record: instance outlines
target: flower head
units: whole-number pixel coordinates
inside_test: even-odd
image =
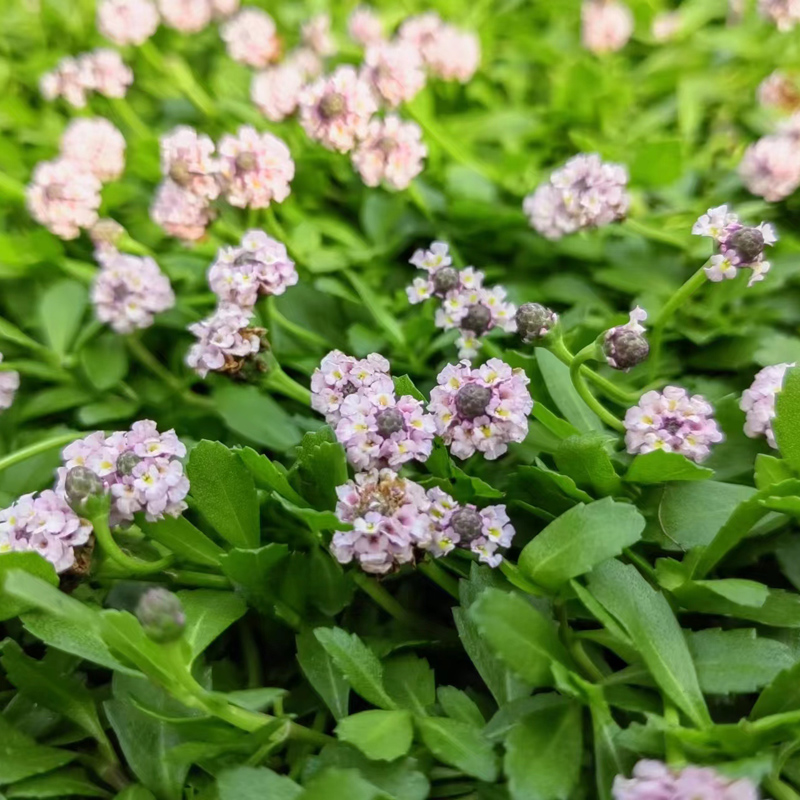
[[[537,341],[544,337],[558,322],[558,315],[553,311],[538,303],[531,302],[523,304],[518,308],[515,316],[517,331],[524,343],[529,344]]]
[[[151,0],[101,0],[97,8],[97,28],[101,35],[118,45],[140,45],[154,34],[160,22],[158,10]]]
[[[712,416],[713,407],[700,395],[689,396],[685,389],[668,385],[662,392],[650,391],[642,396],[638,405],[628,410],[624,422],[626,430],[626,443],[628,452],[633,454],[648,453],[659,449],[669,452],[677,452],[696,462],[702,462],[710,454],[710,445],[722,441],[724,437]]]
[[[233,303],[221,303],[210,317],[189,326],[189,331],[199,340],[190,348],[185,362],[204,379],[210,370],[234,374],[238,373],[247,361],[255,356],[262,349],[262,338],[266,332],[263,328],[251,327],[252,312]]]
[[[582,41],[585,48],[597,54],[617,51],[625,47],[633,32],[634,22],[632,13],[626,5],[618,0],[584,0],[581,11],[582,31]]]
[[[781,391],[786,372],[790,368],[794,367],[796,363],[784,363],[766,367],[757,373],[751,386],[743,393],[739,407],[746,413],[746,420],[744,428],[746,435],[751,438],[765,436],[771,448],[778,448],[772,426],[772,421],[776,414],[775,406],[777,393]]]
[[[351,14],[348,20],[348,31],[352,39],[357,43],[365,47],[371,44],[377,43],[383,39],[383,27],[379,16],[369,6],[358,6]]]
[[[438,433],[456,457],[464,459],[480,451],[490,461],[506,453],[508,442],[521,442],[528,433],[528,417],[534,404],[527,387],[529,380],[521,369],[513,369],[494,357],[478,369],[471,369],[469,362],[447,366],[437,377],[438,384],[432,391],[428,410],[435,415]]]
[[[86,105],[88,92],[95,91],[108,97],[120,98],[125,96],[128,86],[133,82],[133,73],[122,61],[118,53],[108,49],[99,49],[74,57],[64,57],[51,72],[45,74],[40,81],[40,91],[46,99],[51,100],[62,97],[73,106],[81,108]]]
[[[299,103],[300,95],[306,83],[306,75],[295,63],[288,61],[269,68],[254,75],[251,85],[251,98],[254,103],[268,119],[274,122],[281,121],[295,112]]]
[[[153,322],[155,314],[165,311],[174,305],[175,297],[169,281],[152,258],[134,256],[110,250],[99,251],[96,255],[101,267],[92,286],[91,297],[98,320],[108,324],[118,333],[130,333],[135,330],[149,327]]]
[[[64,159],[78,166],[83,170],[94,175],[102,182],[115,180],[120,177],[125,167],[125,156],[126,142],[119,130],[105,118],[77,118],[70,123],[61,138],[61,152]]]
[[[211,21],[214,11],[212,0],[157,0],[159,10],[166,25],[184,33],[196,33],[204,29]]]
[[[18,372],[10,370],[4,370],[0,372],[0,411],[6,410],[13,404],[14,398],[20,384],[20,377]],[[0,363],[3,359],[3,355],[0,352]]]
[[[187,241],[192,241],[202,238],[212,218],[212,213],[205,199],[180,186],[172,180],[168,179],[161,183],[156,192],[150,212],[152,220],[169,234]]]
[[[429,272],[433,272],[441,267],[450,266],[452,262],[447,243],[439,241],[434,241],[428,250],[418,249],[414,253],[409,261],[412,265]]]
[[[343,402],[348,396],[369,390],[376,382],[386,386],[385,381],[389,376],[390,363],[382,356],[376,353],[370,354],[366,359],[358,359],[346,355],[337,349],[327,354],[322,360],[319,368],[315,370],[311,378],[312,408],[325,416],[327,423],[333,426],[341,420]]]
[[[432,43],[423,49],[425,61],[433,74],[444,80],[466,83],[471,79],[479,67],[481,56],[480,41],[474,33],[463,31],[449,24],[443,24],[439,29]]]
[[[758,800],[759,796],[757,789],[749,779],[732,780],[723,776],[714,769],[694,766],[690,765],[678,770],[672,769],[662,762],[647,760],[641,760],[634,766],[632,778],[628,779],[620,775],[615,778],[612,789],[614,800]]]
[[[579,154],[571,159],[561,168],[552,173],[548,182],[540,185],[532,194],[525,198],[523,208],[533,228],[546,238],[557,239],[579,230],[604,226],[621,219],[626,215],[630,199],[627,191],[628,171],[621,165],[603,162],[598,154]]]
[[[352,162],[367,186],[378,186],[382,181],[392,188],[400,190],[407,188],[411,182],[423,169],[423,162],[427,155],[427,148],[421,140],[422,132],[415,122],[405,122],[395,115],[390,115],[383,119],[373,119],[368,126],[365,136],[353,152]]]
[[[238,11],[240,6],[240,0],[211,0],[214,17],[220,19],[228,17],[232,15]]]
[[[303,44],[319,56],[324,58],[333,55],[336,51],[336,45],[330,33],[331,21],[329,15],[323,13],[314,16],[302,25],[301,36]]]
[[[76,559],[75,548],[85,545],[89,540],[92,530],[91,525],[72,511],[63,498],[50,489],[37,494],[27,494],[20,497],[14,504],[0,512],[0,552],[37,552],[54,566],[56,572],[61,573],[72,567]]]
[[[288,147],[281,139],[269,133],[260,133],[250,126],[241,126],[236,135],[224,135],[219,143],[220,173],[224,182],[224,192],[229,203],[237,207],[265,208],[272,202],[281,203],[290,193],[290,185],[295,173],[295,166]]]
[[[300,121],[307,134],[329,149],[344,152],[352,150],[358,140],[366,135],[371,116],[377,111],[377,103],[369,83],[350,65],[339,66],[331,75],[319,79],[305,89],[300,96]]]
[[[221,31],[229,56],[235,60],[253,67],[262,68],[277,60],[280,54],[281,46],[274,21],[269,14],[258,8],[246,7],[223,25]]]
[[[81,228],[90,228],[98,219],[97,211],[101,202],[101,184],[97,177],[74,162],[62,158],[54,161],[40,162],[34,170],[31,181],[26,190],[27,208],[35,220],[63,239],[75,239],[79,234]]]
[[[133,83],[133,71],[123,63],[120,54],[113,50],[100,48],[81,57],[92,77],[88,87],[93,89],[103,96],[120,99],[126,96],[128,87]]]
[[[647,312],[637,306],[630,314],[629,322],[624,325],[614,327],[607,331],[604,338],[603,348],[607,362],[612,368],[626,371],[643,362],[649,354],[649,344],[644,335],[645,329],[641,323],[647,319]]]
[[[365,54],[364,65],[364,74],[389,107],[395,107],[403,102],[410,101],[425,86],[426,78],[423,59],[418,49],[410,43],[401,40],[392,42],[382,41],[368,46]]]
[[[794,81],[781,71],[776,70],[766,77],[759,85],[757,91],[757,98],[759,103],[766,108],[773,108],[783,111],[794,111],[800,107],[800,93]]]
[[[762,197],[771,202],[777,202],[790,195],[800,186],[800,152],[796,136],[786,135],[780,133],[763,137],[748,147],[739,165],[739,174],[744,184],[751,193]]]
[[[254,306],[259,295],[280,295],[299,281],[294,262],[289,257],[285,246],[262,231],[252,230],[245,233],[239,246],[222,248],[210,269],[208,277],[211,289],[222,301],[231,302],[243,307]]]
[[[218,176],[219,166],[214,156],[215,147],[210,137],[199,133],[189,126],[179,126],[160,138],[160,153],[162,173],[181,188],[201,198],[212,200],[216,198],[220,191]]]
[[[800,0],[758,0],[758,10],[761,15],[775,24],[779,31],[786,32],[792,30],[800,20]]]

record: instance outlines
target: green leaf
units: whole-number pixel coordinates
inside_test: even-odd
[[[271,461],[266,455],[258,453],[250,447],[233,450],[240,458],[251,473],[256,484],[259,488],[273,490],[297,506],[305,507],[309,504],[292,488],[286,476],[286,471],[281,464]]]
[[[128,787],[114,797],[114,800],[156,800],[155,796],[146,788],[138,784]]]
[[[3,744],[0,748],[0,785],[10,784],[21,780],[52,771],[69,763],[77,757],[78,753],[37,744],[32,738],[20,732],[9,723],[4,716],[0,715],[0,734]]]
[[[572,478],[578,486],[591,490],[600,495],[618,494],[621,486],[621,481],[614,468],[607,451],[608,439],[604,434],[590,433],[568,437],[561,442],[555,454],[555,459],[558,469]]]
[[[488,588],[470,608],[470,615],[477,625],[481,635],[514,672],[535,688],[551,685],[552,679],[550,668],[553,661],[568,665],[570,659],[559,639],[555,626],[528,602],[518,595]]]
[[[788,479],[792,478],[793,474],[789,465],[785,460],[761,453],[756,456],[755,469],[755,482],[757,489],[762,490]]]
[[[314,634],[319,642],[329,654],[338,668],[349,682],[351,687],[367,701],[380,708],[394,709],[398,706],[387,693],[383,683],[383,669],[377,657],[361,640],[356,634],[351,634],[339,628],[315,628]]]
[[[301,432],[287,413],[272,397],[263,393],[255,386],[239,386],[231,384],[218,388],[213,395],[218,411],[228,428],[248,440],[278,452],[286,452],[299,443],[301,439]]]
[[[336,720],[340,720],[348,715],[350,689],[347,681],[334,663],[332,658],[318,640],[312,631],[306,631],[296,636],[297,659],[306,678],[328,707]]]
[[[301,787],[289,778],[278,774],[268,768],[240,766],[225,770],[217,776],[217,790],[219,794],[219,800],[273,800],[295,800],[303,791]]]
[[[286,689],[271,687],[262,687],[258,688],[232,691],[225,694],[226,699],[231,703],[240,707],[253,711],[263,711],[274,706],[277,701],[289,694]]]
[[[796,367],[787,370],[784,378],[782,390],[776,394],[775,405],[776,415],[772,422],[772,426],[777,444],[781,454],[790,465],[796,474],[800,474],[800,368]]]
[[[239,595],[230,592],[199,589],[178,591],[177,595],[183,606],[186,618],[184,638],[191,648],[192,656],[196,658],[201,653],[220,635],[230,626],[244,615],[247,609],[245,602]]]
[[[417,400],[424,402],[427,401],[423,394],[419,391],[411,379],[407,374],[402,376],[393,378],[395,392],[398,397],[406,396],[410,396]]]
[[[748,693],[757,691],[769,683],[783,670],[793,666],[794,660],[791,649],[785,644],[768,638],[758,637],[754,629],[743,629],[724,631],[717,628],[687,633],[687,638],[702,690],[710,694]]]
[[[452,686],[440,686],[435,695],[447,716],[478,728],[484,728],[485,720],[482,713],[476,703],[464,692]]]
[[[514,727],[506,740],[506,752],[504,769],[509,781],[509,788],[512,800],[568,800],[579,779],[582,759],[582,731],[581,706],[573,702],[535,711]]]
[[[405,346],[405,339],[402,329],[392,314],[387,311],[381,299],[368,284],[363,281],[361,277],[351,270],[347,270],[344,272],[366,307],[372,315],[377,323],[395,344],[401,348]]]
[[[334,510],[337,502],[336,487],[345,484],[349,478],[345,450],[336,440],[330,428],[325,427],[317,431],[305,435],[296,461],[289,474],[292,484],[302,497],[306,498],[314,508],[322,510]]]
[[[615,560],[609,560],[594,569],[589,576],[589,590],[594,596],[624,628],[659,686],[672,701],[699,727],[709,726],[711,722],[688,647],[682,631],[665,597],[651,587],[633,566],[626,566]]]
[[[752,719],[757,719],[800,709],[800,660],[792,666],[780,672],[764,689],[760,695],[750,715]]]
[[[166,516],[156,522],[147,521],[142,514],[137,520],[137,524],[147,536],[168,548],[180,558],[194,564],[215,568],[220,566],[220,558],[226,552],[183,516],[177,517]]]
[[[58,586],[59,580],[52,564],[37,553],[31,552],[6,552],[0,554],[0,585],[3,581],[9,570],[21,570],[44,581],[53,586]],[[17,616],[31,607],[26,601],[4,593],[0,598],[0,620],[6,620]]]
[[[88,629],[98,629],[99,622],[95,613],[79,601],[62,592],[48,581],[26,571],[15,568],[1,572],[3,593],[19,602],[21,608],[36,608],[72,623],[84,626]]]
[[[223,538],[236,548],[253,548],[259,544],[260,536],[258,499],[252,477],[239,458],[221,443],[203,440],[192,450],[186,470],[191,486],[191,494],[198,510]]]
[[[671,453],[660,449],[653,452],[636,456],[624,476],[625,482],[646,485],[657,484],[672,481],[701,481],[710,478],[713,474],[713,470],[702,467],[678,453]]]
[[[363,778],[356,769],[328,769],[320,774],[313,777],[308,783],[304,792],[299,796],[299,800],[333,800],[333,798],[340,798],[348,800],[375,800],[380,794],[377,788]]]
[[[45,338],[52,349],[60,355],[66,354],[80,325],[87,303],[87,287],[73,280],[63,280],[52,284],[43,295],[39,307],[40,319]]]
[[[90,798],[110,798],[111,794],[91,781],[84,770],[72,768],[68,768],[44,775],[30,778],[23,781],[16,783],[5,790],[5,797],[10,798],[53,798],[60,800],[67,797]]]
[[[384,675],[384,685],[389,695],[397,702],[399,706],[421,714],[426,714],[425,710],[436,701],[436,691],[434,673],[425,659],[418,657],[412,653],[405,653],[386,660],[383,665]]]
[[[369,710],[345,718],[339,721],[335,729],[338,738],[355,746],[370,759],[391,761],[406,754],[411,747],[413,736],[412,714],[405,710]]]
[[[341,522],[333,511],[319,511],[315,509],[300,507],[275,492],[274,496],[287,512],[307,525],[309,529],[315,533],[328,530],[349,530],[351,526]]]
[[[81,349],[80,354],[81,365],[90,383],[100,391],[106,391],[118,385],[125,377],[128,371],[128,357],[123,338],[111,332],[107,332],[92,340]]]
[[[459,721],[442,717],[417,717],[416,724],[421,738],[424,744],[437,759],[478,779],[487,782],[494,782],[497,777],[497,764],[492,745],[479,730],[472,726]]]
[[[571,579],[590,571],[594,566],[617,555],[640,539],[645,526],[645,520],[634,506],[606,498],[588,505],[578,505],[569,510],[552,522],[530,542],[524,548],[519,558],[519,569],[535,583],[554,590]]]
[[[235,548],[220,558],[220,565],[224,573],[245,596],[248,603],[264,613],[271,613],[274,606],[276,583],[275,569],[288,557],[289,551],[287,545],[273,542],[257,549],[245,550]]]
[[[568,367],[549,351],[543,348],[535,348],[536,359],[549,393],[565,418],[581,432],[598,431],[603,430],[603,424],[595,414],[591,411],[578,394],[570,378]]]

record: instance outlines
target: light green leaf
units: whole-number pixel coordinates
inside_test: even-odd
[[[179,557],[191,563],[209,567],[218,567],[220,563],[220,557],[226,552],[184,517],[176,517],[166,516],[156,522],[149,522],[142,515],[136,520],[139,526],[147,536],[168,548]]]
[[[652,452],[636,456],[624,476],[625,482],[645,485],[656,484],[672,481],[701,481],[710,478],[713,474],[713,470],[702,467],[691,461],[681,454],[667,452],[663,450],[656,450]]]
[[[90,383],[97,389],[101,391],[106,391],[116,386],[126,376],[128,369],[128,359],[127,352],[123,338],[109,331],[86,344],[80,351],[80,357],[81,365]]]
[[[620,493],[621,481],[614,468],[607,451],[608,439],[603,433],[593,433],[571,436],[562,441],[555,453],[555,460],[559,471],[571,477],[577,485],[603,496]]]
[[[29,778],[14,784],[5,790],[5,797],[10,798],[54,798],[60,800],[67,797],[86,798],[110,798],[111,794],[91,781],[83,769],[67,768],[44,775]]]
[[[477,728],[460,721],[442,717],[417,717],[416,722],[423,743],[438,760],[485,782],[493,782],[497,776],[497,762],[492,745]]]
[[[777,393],[775,403],[776,417],[771,421],[777,444],[781,454],[791,466],[795,473],[800,474],[800,368],[796,367],[787,370],[784,378],[782,390]]]
[[[81,323],[88,299],[86,286],[74,280],[62,280],[51,284],[42,297],[39,308],[41,325],[48,343],[53,350],[60,355],[67,353]]]
[[[333,798],[342,798],[342,800],[375,800],[380,794],[376,787],[361,777],[359,771],[352,769],[339,769],[329,768],[309,781],[303,793],[299,796],[299,800],[333,800]]]
[[[543,377],[549,393],[565,418],[581,432],[598,431],[603,430],[603,424],[595,414],[591,411],[578,394],[570,378],[568,367],[549,351],[544,348],[535,348],[536,356],[538,365]]]
[[[273,542],[257,549],[234,549],[220,558],[220,565],[224,573],[245,596],[248,603],[264,613],[272,613],[274,606],[276,583],[275,569],[289,556],[288,545]]]
[[[449,717],[479,728],[484,728],[485,720],[481,711],[475,702],[463,691],[451,686],[440,686],[437,691],[436,696],[442,708]]]
[[[309,505],[290,485],[286,476],[286,470],[278,463],[271,461],[266,455],[257,453],[254,449],[246,447],[233,450],[240,458],[251,473],[256,484],[259,488],[273,490],[297,506],[305,507]]]
[[[400,706],[418,713],[424,714],[426,709],[436,701],[436,694],[434,673],[426,660],[411,653],[405,653],[386,660],[383,665],[384,675],[384,685],[389,695],[395,699]]]
[[[21,570],[44,581],[53,586],[58,586],[59,580],[52,564],[37,553],[31,552],[6,552],[0,554],[0,584],[9,570]],[[31,607],[26,601],[12,596],[4,592],[0,599],[0,620],[6,620],[17,616]]]
[[[191,648],[192,656],[196,658],[201,653],[225,630],[244,615],[247,609],[245,602],[239,595],[230,592],[199,589],[178,591],[177,595],[183,606],[186,618],[184,638]]]
[[[344,718],[337,723],[336,732],[338,738],[355,746],[370,759],[391,761],[404,755],[409,751],[413,737],[413,729],[411,713],[405,710],[369,710]]]
[[[295,800],[303,791],[301,787],[289,778],[278,774],[268,768],[240,766],[225,770],[217,776],[217,790],[219,794],[219,800]]]

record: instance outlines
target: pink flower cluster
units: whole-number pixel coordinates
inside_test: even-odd
[[[467,547],[477,554],[481,561],[494,567],[503,561],[497,548],[510,546],[514,532],[503,506],[493,506],[480,511],[473,506],[460,506],[448,494],[437,488],[426,491],[419,484],[398,476],[393,470],[373,470],[356,475],[355,480],[337,488],[338,502],[336,512],[342,522],[352,526],[352,530],[335,532],[330,548],[339,563],[349,563],[355,560],[364,571],[375,574],[385,574],[405,564],[413,564],[427,552],[434,558],[449,553],[456,546]]]
[[[118,179],[124,171],[126,143],[122,134],[111,122],[104,118],[77,118],[70,123],[61,138],[61,154],[63,158],[79,167],[84,171],[94,174],[102,183]]]
[[[160,13],[166,25],[184,33],[195,33],[204,29],[215,18],[228,17],[239,9],[239,0],[157,0]]]
[[[423,89],[426,83],[425,65],[419,49],[412,44],[401,41],[381,41],[367,47],[364,60],[363,74],[387,105],[392,108],[411,100]]]
[[[301,93],[309,79],[318,75],[321,67],[317,56],[310,51],[298,50],[291,54],[281,63],[255,74],[251,86],[251,100],[270,121],[279,122],[293,114],[297,109]]]
[[[582,31],[582,41],[584,47],[594,53],[599,54],[617,51],[623,48],[629,40],[633,32],[634,24],[633,14],[625,3],[615,0],[584,0],[581,11]]]
[[[433,242],[429,250],[416,250],[409,262],[428,273],[427,277],[416,278],[406,290],[410,303],[419,303],[433,296],[441,300],[441,306],[437,310],[435,320],[437,327],[447,330],[459,329],[460,335],[456,342],[461,359],[473,357],[481,346],[480,337],[497,327],[509,333],[516,330],[516,306],[506,301],[506,290],[500,286],[488,288],[483,286],[484,274],[471,267],[458,271],[451,266],[452,262],[447,244],[443,242]]]
[[[20,384],[20,377],[18,372],[11,370],[2,370],[0,373],[0,412],[8,409],[13,403],[15,396]],[[0,362],[3,362],[3,356],[0,352]]]
[[[772,108],[782,111],[796,111],[800,106],[800,93],[794,81],[784,73],[776,70],[764,79],[759,85],[757,91],[757,97],[759,104],[766,108]]]
[[[152,0],[101,0],[97,7],[97,27],[100,34],[117,45],[140,45],[152,36],[159,26],[160,18],[158,11]]]
[[[493,358],[477,369],[473,369],[468,362],[447,366],[437,377],[437,386],[433,388],[428,409],[435,417],[437,434],[441,436],[453,455],[464,460],[479,451],[489,460],[495,460],[507,451],[509,442],[522,442],[528,433],[528,417],[533,407],[533,401],[527,387],[529,380],[521,369],[513,369],[499,359]]]
[[[256,68],[263,68],[277,60],[280,55],[281,45],[274,21],[268,13],[258,8],[246,7],[221,27],[221,36],[225,42],[228,54],[232,59]]]
[[[714,282],[735,278],[738,270],[746,268],[751,270],[748,287],[763,280],[770,268],[770,262],[764,259],[765,246],[771,246],[778,240],[772,225],[763,222],[754,228],[741,224],[737,215],[728,211],[727,204],[710,209],[696,221],[692,229],[692,234],[713,238],[720,252],[712,256],[705,271],[708,278]]]
[[[745,434],[752,439],[765,435],[770,447],[778,449],[772,426],[772,421],[776,414],[775,406],[777,393],[781,391],[786,372],[790,368],[794,367],[796,363],[783,363],[763,368],[757,373],[752,384],[742,395],[740,407],[746,414],[744,429]]]
[[[351,14],[348,20],[348,31],[351,38],[357,43],[365,47],[369,45],[379,42],[384,38],[382,22],[375,12],[370,8],[366,6],[358,6]]]
[[[208,280],[211,288],[221,301],[234,303],[242,307],[254,307],[259,295],[280,295],[299,281],[294,263],[289,256],[284,245],[260,230],[252,230],[245,233],[239,246],[221,248],[209,271]]]
[[[746,188],[752,193],[772,202],[777,202],[794,193],[800,184],[800,113],[796,113],[778,128],[778,132],[762,137],[747,148],[739,165],[739,174]]]
[[[175,306],[175,297],[168,278],[161,272],[157,264],[152,258],[135,256],[118,252],[112,247],[97,250],[96,257],[101,267],[96,276],[91,291],[91,298],[97,319],[110,325],[117,333],[125,334],[151,326],[155,315]]]
[[[614,800],[707,800],[759,800],[758,790],[750,780],[745,778],[734,780],[725,777],[712,768],[693,766],[687,766],[679,770],[672,769],[662,762],[650,760],[641,760],[634,766],[632,778],[628,779],[620,775],[615,778],[612,790]]]
[[[36,552],[52,564],[57,572],[61,573],[72,567],[76,559],[75,549],[88,542],[92,531],[91,524],[77,516],[67,504],[61,495],[52,490],[47,490],[37,494],[27,494],[22,496],[10,507],[0,511],[0,552]]]
[[[73,106],[83,108],[87,101],[87,93],[94,91],[109,98],[123,98],[133,80],[133,72],[123,63],[119,54],[115,51],[107,49],[98,49],[75,57],[65,57],[57,64],[54,70],[44,75],[40,82],[40,90],[45,99],[50,100],[62,97]]]
[[[383,182],[390,187],[399,190],[407,188],[413,179],[422,172],[424,160],[428,153],[427,147],[422,141],[422,131],[415,122],[404,121],[395,115],[389,115],[382,119],[376,117],[369,123],[366,133],[353,153],[352,160],[365,185],[372,187],[378,186]]]
[[[786,32],[792,30],[800,21],[800,0],[758,0],[758,10],[761,15],[775,24],[779,31]]]
[[[204,379],[210,370],[235,374],[240,370],[248,358],[255,356],[260,350],[265,329],[250,326],[252,309],[244,309],[233,303],[220,303],[213,314],[204,320],[189,326],[189,331],[199,339],[190,349],[185,362]]]
[[[155,521],[167,515],[178,517],[188,505],[184,502],[189,490],[189,482],[185,475],[181,459],[186,455],[186,449],[172,430],[160,434],[154,421],[142,420],[134,423],[129,431],[116,432],[107,437],[101,430],[67,446],[61,454],[65,465],[58,470],[58,485],[56,491],[63,496],[66,475],[70,468],[79,466],[88,468],[99,477],[112,502],[109,521],[112,526],[133,521],[134,514],[143,512],[148,520]]]
[[[628,173],[624,166],[618,164],[603,162],[598,154],[580,154],[570,159],[563,167],[552,173],[548,182],[542,184],[530,195],[525,198],[523,207],[532,227],[544,237],[555,240],[579,230],[604,226],[624,218],[628,210],[630,199],[627,191]]]
[[[702,462],[710,454],[710,445],[722,441],[724,437],[712,416],[714,408],[700,395],[689,396],[685,389],[668,385],[661,393],[654,391],[646,392],[641,398],[638,405],[628,410],[624,422],[626,430],[626,443],[628,452],[632,454],[645,454],[659,449],[669,452],[679,453],[696,462]]]
[[[260,133],[250,126],[241,126],[237,133],[224,135],[216,148],[211,138],[185,126],[180,126],[161,139],[161,165],[165,179],[157,190],[150,217],[170,234],[189,241],[201,238],[213,216],[210,203],[220,195],[236,207],[265,208],[272,202],[281,202],[290,194],[290,183],[294,176],[294,163],[287,147],[282,140],[269,133]]]
[[[335,427],[342,417],[341,409],[344,401],[350,395],[368,390],[374,385],[389,377],[390,366],[388,360],[375,352],[364,359],[357,359],[346,355],[340,351],[334,350],[327,354],[322,360],[319,368],[315,369],[311,379],[312,408],[325,416],[327,424]]]
[[[328,14],[322,13],[314,16],[301,26],[301,34],[302,44],[320,57],[324,58],[334,55],[337,50],[336,44],[331,34],[331,20]]]

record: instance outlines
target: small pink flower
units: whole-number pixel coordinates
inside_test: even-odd
[[[240,0],[211,0],[213,13],[215,18],[225,18],[231,16],[239,10],[240,4]]]
[[[214,156],[215,146],[208,136],[199,134],[190,126],[180,126],[160,138],[161,169],[164,175],[182,188],[201,198],[212,200],[219,196],[220,188],[218,178],[219,166]]]
[[[280,54],[281,44],[277,35],[275,23],[271,16],[261,9],[250,7],[246,7],[222,26],[221,31],[229,56],[235,60],[253,67],[262,68],[277,60]]]
[[[435,38],[434,45],[426,49],[425,59],[432,73],[444,80],[456,80],[462,83],[468,82],[480,66],[481,52],[479,38],[473,33],[461,30],[449,24],[444,24],[440,29]]]
[[[172,180],[165,180],[159,185],[150,212],[152,220],[170,235],[188,241],[193,241],[202,238],[212,217],[211,212],[205,199],[181,187]]]
[[[125,167],[125,158],[126,142],[119,130],[105,118],[77,118],[70,123],[61,138],[61,151],[63,158],[74,163],[84,170],[93,174],[101,181],[111,181],[120,177]]]
[[[434,54],[438,35],[445,24],[436,12],[427,12],[422,14],[407,18],[401,25],[398,32],[399,40],[411,44],[419,50],[424,60],[429,63]]]
[[[748,147],[739,166],[739,174],[744,184],[751,193],[762,197],[771,202],[777,202],[794,193],[800,184],[800,148],[796,137],[782,134],[776,134],[763,137]]]
[[[261,337],[265,331],[250,326],[252,310],[244,309],[233,303],[221,303],[210,317],[189,326],[189,330],[198,340],[190,349],[186,358],[187,365],[196,370],[201,377],[205,378],[209,371],[236,372],[240,369],[244,361],[258,353],[261,348]]]
[[[626,5],[618,0],[584,0],[581,13],[582,21],[582,40],[585,48],[597,54],[618,51],[626,45],[633,32],[634,22],[632,13]]]
[[[159,12],[151,0],[101,0],[97,9],[97,27],[101,35],[118,45],[140,45],[154,34],[160,22]]]
[[[766,108],[772,108],[784,111],[792,111],[800,108],[800,93],[794,82],[785,73],[775,70],[759,84],[757,91],[757,98],[759,103]]]
[[[294,113],[297,108],[301,94],[306,82],[306,76],[297,66],[289,62],[284,62],[254,75],[251,85],[251,98],[254,103],[268,119],[274,122],[279,122]]]
[[[307,134],[329,149],[344,152],[352,150],[357,140],[366,134],[371,116],[377,111],[377,103],[369,83],[358,75],[354,67],[347,65],[338,67],[330,76],[321,78],[303,91],[300,98],[300,121]]]
[[[117,52],[109,49],[98,49],[82,57],[87,63],[93,77],[93,88],[102,95],[112,98],[124,98],[128,88],[133,83],[133,71],[126,66]]]
[[[367,186],[377,186],[383,181],[390,187],[400,190],[405,189],[422,170],[424,160],[427,156],[427,148],[421,140],[422,132],[415,122],[404,122],[398,117],[391,115],[383,119],[373,119],[370,123],[364,138],[353,152],[352,161]]]
[[[196,33],[204,29],[211,22],[214,11],[212,0],[157,0],[160,12],[166,25],[184,33]]]
[[[765,18],[773,22],[781,32],[786,32],[792,30],[800,20],[800,0],[758,0],[758,9],[760,14]]]
[[[334,427],[341,418],[341,407],[346,397],[369,389],[376,383],[387,387],[386,381],[392,382],[389,376],[389,363],[381,354],[374,353],[362,360],[346,355],[340,351],[334,350],[327,354],[322,360],[319,368],[315,369],[311,379],[312,408],[325,416],[327,423]]]
[[[615,778],[612,789],[614,800],[758,800],[759,796],[758,790],[749,779],[730,780],[713,769],[689,765],[680,769],[672,769],[662,762],[651,760],[641,760],[634,766],[632,778],[628,779],[620,774]]]
[[[274,202],[281,203],[290,193],[290,183],[294,177],[295,167],[290,151],[283,141],[270,133],[260,133],[250,126],[241,126],[236,135],[226,134],[219,142],[220,173],[223,179],[224,191],[229,203],[237,207],[264,208]]]
[[[368,46],[365,55],[364,75],[390,107],[395,107],[403,102],[412,100],[425,85],[426,79],[423,61],[418,49],[408,43],[398,42],[381,42]]]
[[[8,409],[13,403],[14,398],[20,384],[20,377],[18,372],[11,370],[2,370],[0,373],[0,412]],[[0,363],[3,359],[3,355],[0,352]]]
[[[366,47],[371,44],[375,44],[383,39],[383,28],[380,18],[370,7],[364,6],[358,6],[351,14],[348,21],[348,31],[352,39],[359,44]]]
[[[39,163],[35,168],[31,182],[27,188],[27,206],[35,220],[63,239],[75,239],[79,234],[81,228],[90,228],[98,219],[97,211],[101,202],[101,183],[95,175],[85,171],[78,165],[65,159]]]
[[[336,51],[336,46],[330,32],[331,21],[329,14],[317,14],[308,21],[302,26],[301,33],[303,44],[319,56],[324,58],[333,55]]]
[[[52,71],[44,75],[40,82],[40,90],[45,99],[52,100],[62,96],[70,105],[81,108],[86,105],[88,93],[95,91],[108,97],[123,98],[133,80],[133,72],[123,63],[117,51],[105,49],[99,49],[74,58],[66,57],[60,61]]]
[[[786,372],[789,368],[794,367],[796,363],[784,363],[766,367],[757,373],[752,384],[742,395],[740,407],[746,414],[746,421],[744,427],[745,434],[752,439],[761,436],[766,437],[770,447],[777,449],[777,445],[772,426],[772,421],[776,414],[775,408],[776,396],[782,389]]]

